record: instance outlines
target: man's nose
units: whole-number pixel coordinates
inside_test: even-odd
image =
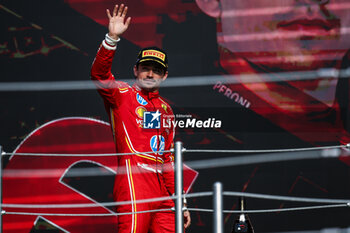
[[[148,77],[153,77],[153,75],[154,73],[152,69],[150,69],[147,74]]]

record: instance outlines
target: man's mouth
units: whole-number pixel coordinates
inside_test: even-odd
[[[154,84],[157,82],[155,80],[151,79],[145,79],[142,81],[146,84]]]

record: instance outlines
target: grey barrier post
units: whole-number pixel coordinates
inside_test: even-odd
[[[214,209],[213,220],[213,232],[216,233],[222,233],[224,232],[223,221],[223,192],[222,183],[220,182],[216,182],[213,186],[213,205]]]
[[[176,143],[175,141],[175,194],[177,198],[176,197],[175,209],[176,213],[175,230],[176,233],[182,233],[184,232],[184,228],[183,211],[182,212],[183,204],[183,200],[182,196],[183,188],[183,160],[182,153],[183,147],[182,142],[177,141]]]

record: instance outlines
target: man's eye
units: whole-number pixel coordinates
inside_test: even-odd
[[[155,69],[154,72],[158,74],[161,74],[163,72],[159,69]]]

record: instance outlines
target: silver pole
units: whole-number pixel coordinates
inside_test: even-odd
[[[215,233],[222,233],[224,232],[223,221],[223,192],[222,183],[220,182],[215,182],[213,186],[213,204],[214,208],[213,221],[214,222],[213,231]]]
[[[183,187],[183,173],[182,148],[183,150],[182,142],[177,141],[176,143],[175,141],[175,194],[177,197],[175,205],[176,216],[175,223],[176,223],[175,230],[176,233],[183,233],[184,231],[184,224],[182,206],[183,208],[183,201],[182,197]]]
[[[2,168],[3,164],[2,162],[3,158],[2,154],[3,154],[2,146],[0,144],[0,233],[2,233],[3,227],[2,218],[3,212],[2,208],[3,200],[2,195],[3,197],[2,192]]]

